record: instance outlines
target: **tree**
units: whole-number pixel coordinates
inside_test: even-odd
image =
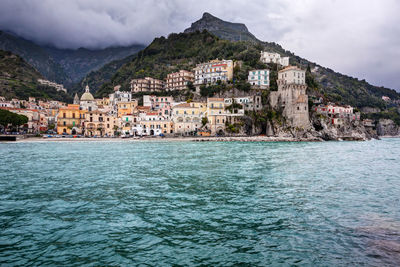
[[[207,117],[203,117],[202,120],[202,126],[204,127],[208,122],[208,118]]]
[[[11,112],[7,110],[0,110],[0,125],[1,125],[5,128],[6,128],[11,124],[12,126],[17,127],[26,124],[28,121],[28,117]]]
[[[190,81],[188,81],[187,86],[187,88],[191,91],[195,91],[196,89],[192,82]]]

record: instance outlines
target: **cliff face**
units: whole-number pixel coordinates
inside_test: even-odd
[[[201,31],[206,30],[210,32],[223,39],[233,41],[258,41],[254,35],[249,32],[245,24],[239,23],[233,23],[224,21],[206,12],[203,15],[201,19],[191,24],[191,27],[186,29],[183,33],[189,33],[197,31]]]
[[[380,119],[376,126],[376,129],[379,136],[400,136],[400,127],[394,123],[395,122],[389,119]]]

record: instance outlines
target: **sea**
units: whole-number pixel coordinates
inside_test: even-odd
[[[209,142],[116,140],[112,141],[47,141],[0,143],[0,266],[400,266],[400,139],[386,139],[361,142]]]

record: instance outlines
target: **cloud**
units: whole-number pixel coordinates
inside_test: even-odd
[[[396,0],[372,0],[368,1],[358,0],[295,0],[268,1],[264,0],[243,1],[239,0],[224,1],[206,0],[201,1],[185,0],[115,0],[111,1],[107,0],[1,0],[0,5],[0,29],[8,30],[38,43],[51,45],[61,48],[103,48],[111,46],[128,45],[136,43],[148,44],[156,37],[174,32],[181,32],[202,15],[206,11],[224,20],[245,23],[251,32],[261,40],[279,42],[283,47],[301,56],[337,71],[369,81],[375,84],[400,89],[399,71],[400,67],[400,19],[396,13],[400,8],[400,2]]]

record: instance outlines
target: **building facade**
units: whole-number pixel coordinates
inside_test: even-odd
[[[308,97],[306,94],[305,71],[295,66],[290,66],[278,72],[278,91],[274,92],[270,92],[270,103],[273,108],[283,108],[283,115],[290,123],[293,127],[306,128],[310,127],[308,104]]]
[[[167,75],[166,82],[166,90],[170,91],[187,89],[188,82],[194,83],[194,73],[186,70],[180,70],[179,72],[171,73]]]
[[[147,77],[143,78],[135,79],[131,80],[130,85],[132,93],[143,92],[160,92],[164,90],[165,90],[165,82],[151,77]]]
[[[253,87],[262,89],[266,89],[269,88],[270,83],[269,74],[269,70],[265,69],[260,69],[262,70],[253,70],[249,71],[248,78],[248,83],[250,83]]]
[[[192,135],[196,134],[198,130],[202,127],[202,120],[206,115],[207,107],[205,103],[197,102],[192,102],[190,103],[183,103],[176,105],[172,108],[172,118],[174,129],[174,133],[184,135]]]
[[[209,130],[211,130],[211,135],[220,135],[224,134],[225,130],[226,115],[225,106],[225,99],[223,98],[208,98],[207,101],[207,116],[208,120]]]
[[[68,135],[82,134],[82,122],[84,121],[85,111],[81,110],[79,105],[73,104],[69,104],[68,106],[59,108],[59,112],[57,118],[57,134],[70,134]]]
[[[233,60],[220,60],[216,59],[206,63],[197,64],[196,68],[194,69],[195,75],[195,85],[208,84],[213,84],[217,82],[217,81],[226,82],[233,79]]]
[[[280,54],[276,53],[267,52],[265,51],[261,51],[261,56],[260,58],[261,62],[266,63],[274,63],[282,66],[285,67],[289,66],[289,57],[281,57]]]

